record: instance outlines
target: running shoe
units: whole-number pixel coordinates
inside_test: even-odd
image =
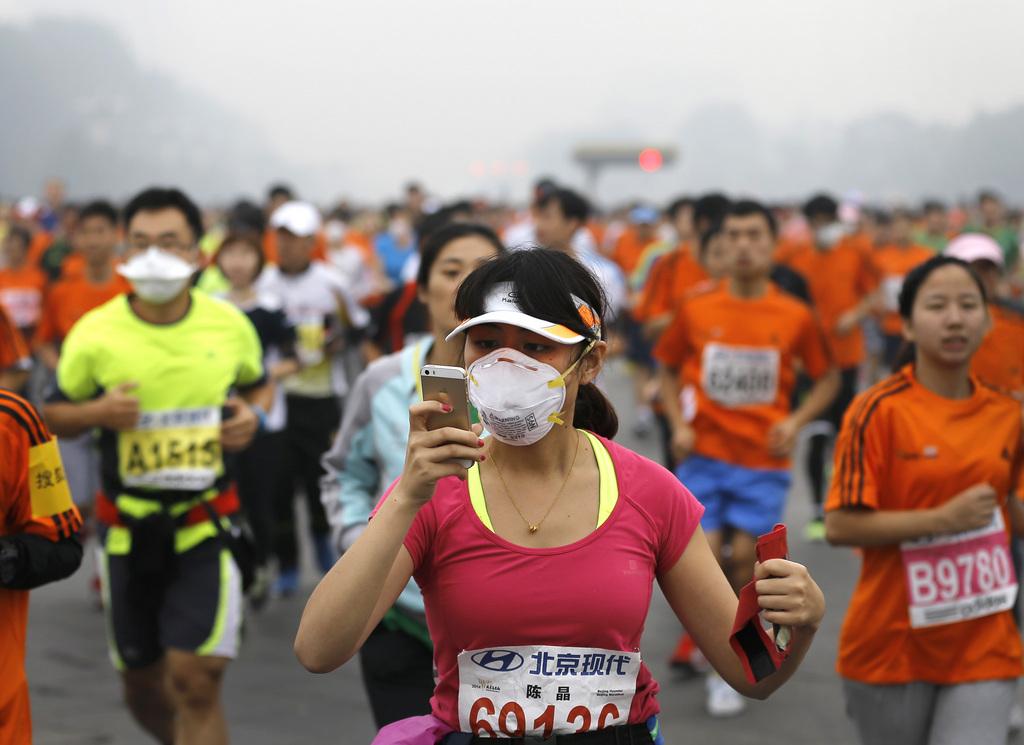
[[[724,718],[738,715],[745,710],[746,704],[742,696],[716,673],[709,673],[706,678],[706,707],[709,715],[716,718]]]

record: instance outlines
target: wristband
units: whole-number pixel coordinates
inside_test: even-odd
[[[760,611],[756,589],[756,581],[750,581],[740,592],[737,612],[729,642],[740,660],[748,681],[753,685],[776,672],[789,654],[790,629],[774,624],[774,639],[767,634],[761,622]],[[770,559],[787,557],[786,525],[777,524],[772,532],[759,537],[756,546],[757,560],[762,563]]]

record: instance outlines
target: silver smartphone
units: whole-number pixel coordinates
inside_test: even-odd
[[[435,365],[425,365],[420,372],[422,394],[423,400],[433,400],[449,404],[453,410],[446,414],[436,414],[429,417],[427,423],[428,430],[434,430],[446,427],[453,427],[466,430],[471,430],[466,370],[458,367]],[[458,459],[458,463],[467,469],[474,465],[472,460]]]

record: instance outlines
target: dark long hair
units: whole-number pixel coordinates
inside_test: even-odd
[[[460,286],[455,303],[456,315],[462,320],[482,315],[485,297],[496,283],[513,282],[521,310],[530,315],[565,326],[586,338],[585,344],[598,339],[581,318],[571,297],[575,295],[589,304],[601,322],[601,339],[606,338],[605,318],[607,302],[600,284],[584,266],[565,253],[547,249],[535,248],[511,252],[488,262],[472,272]],[[614,437],[618,429],[618,417],[611,403],[594,383],[579,386],[574,414],[573,425],[596,433],[609,439]]]
[[[930,275],[940,268],[951,265],[961,267],[972,279],[978,287],[983,303],[989,302],[983,281],[969,264],[960,259],[945,255],[937,255],[916,266],[907,274],[902,284],[898,299],[898,310],[901,317],[907,321],[911,320],[914,304],[921,288]],[[914,361],[916,357],[916,347],[911,343],[903,341],[893,366],[898,369]]]
[[[451,223],[435,230],[426,237],[420,248],[420,263],[416,280],[419,287],[425,288],[429,282],[431,269],[445,247],[456,240],[468,237],[477,237],[487,242],[494,247],[496,254],[500,256],[505,253],[506,249],[497,234],[487,226],[475,223]]]

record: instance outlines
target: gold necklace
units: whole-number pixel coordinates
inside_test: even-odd
[[[532,524],[525,516],[511,496],[511,492],[506,483],[496,458],[491,458],[508,499],[527,527],[530,534],[536,533],[540,528],[543,523],[550,514],[565,488],[573,470],[576,462],[580,447],[580,437],[577,429],[576,434],[576,446],[572,461],[560,488],[542,518],[536,524]]]

